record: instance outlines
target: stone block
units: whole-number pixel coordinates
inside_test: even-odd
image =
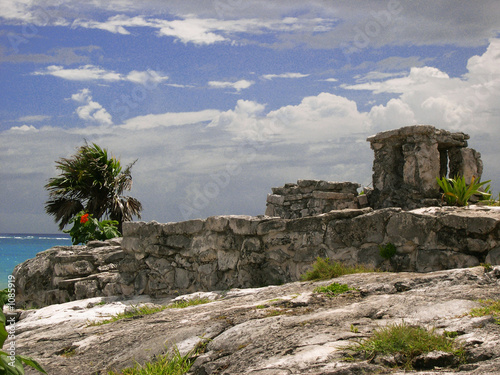
[[[218,270],[221,271],[235,270],[240,256],[239,252],[235,251],[225,251],[219,250],[221,251],[217,251],[217,260]]]
[[[178,234],[180,235],[171,235],[166,238],[166,245],[173,248],[180,249],[185,249],[189,247],[190,247],[191,242],[192,238],[185,236],[187,235],[182,235]]]
[[[272,204],[279,205],[283,205],[285,198],[283,195],[269,194],[268,194],[267,198],[267,202]]]
[[[206,219],[205,225],[204,229],[208,231],[220,232],[224,232],[228,227],[229,220],[227,216],[213,216]]]
[[[334,200],[353,200],[354,198],[354,194],[348,193],[329,192],[319,191],[314,191],[313,190],[312,197],[317,199]]]
[[[272,204],[267,204],[265,214],[265,216],[269,216],[271,217],[278,216],[277,214],[276,216],[275,206]]]
[[[247,235],[252,235],[256,234],[258,225],[261,219],[256,219],[255,217],[243,215],[233,215],[228,217],[229,221],[229,227],[233,232],[234,234]]]
[[[452,251],[433,249],[420,249],[416,251],[415,266],[415,271],[420,272],[429,272],[447,269],[460,268],[467,268],[477,266],[480,264],[479,260],[474,256]]]
[[[206,220],[198,219],[194,219],[186,221],[174,223],[168,223],[163,225],[163,233],[167,235],[172,234],[194,234],[198,233],[203,230],[204,225]]]
[[[175,268],[175,288],[177,288],[183,290],[187,289],[191,284],[192,279],[191,281],[190,273],[186,270],[182,268]]]
[[[490,264],[493,265],[500,265],[500,247],[493,248],[495,249],[490,250],[485,260],[485,262]]]
[[[268,233],[272,231],[281,231],[285,230],[286,227],[286,223],[285,219],[269,219],[271,220],[266,220],[262,221],[257,225],[257,229],[256,234],[258,235],[262,235]]]

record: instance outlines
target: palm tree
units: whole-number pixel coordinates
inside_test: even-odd
[[[61,231],[75,215],[83,210],[91,214],[98,220],[104,216],[108,218],[119,222],[119,231],[121,232],[123,222],[131,220],[133,216],[141,217],[142,204],[136,199],[128,196],[123,196],[123,191],[131,189],[132,184],[131,169],[137,160],[127,166],[123,172],[119,160],[108,156],[107,150],[101,148],[94,143],[89,146],[86,142],[70,159],[62,158],[56,162],[56,166],[61,172],[58,177],[50,178],[45,187],[49,192],[49,199],[46,203],[45,209],[48,214],[55,216],[55,221],[59,223]]]

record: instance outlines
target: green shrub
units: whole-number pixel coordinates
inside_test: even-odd
[[[306,281],[322,280],[326,280],[348,274],[371,272],[375,270],[361,265],[352,266],[354,267],[344,265],[340,262],[332,261],[328,258],[324,258],[318,257],[316,261],[313,265],[312,269],[301,276],[301,280]]]
[[[314,289],[315,294],[316,293],[320,293],[324,294],[329,297],[334,297],[341,294],[345,293],[351,290],[356,290],[356,288],[352,288],[350,287],[346,284],[332,283],[331,285],[318,287]]]
[[[15,355],[15,346],[8,348],[6,352],[2,350],[4,343],[11,334],[6,328],[7,319],[3,312],[4,305],[9,302],[10,299],[14,298],[13,293],[9,293],[14,289],[14,284],[9,280],[9,289],[0,290],[0,375],[24,375],[24,365],[27,365],[46,375],[46,371],[34,359],[20,355]]]
[[[467,185],[463,176],[457,176],[453,179],[444,177],[440,178],[436,178],[438,184],[441,188],[443,190],[442,199],[446,201],[448,205],[466,206],[471,196],[475,195],[479,195],[483,197],[491,196],[491,194],[479,191],[479,188],[490,182],[490,180],[482,182],[478,180],[476,183],[475,177],[472,177],[470,185]]]
[[[397,252],[395,245],[389,242],[385,245],[379,245],[379,255],[385,259],[391,259]]]
[[[449,337],[449,335],[439,335],[432,330],[428,330],[422,327],[411,326],[403,322],[403,323],[390,325],[375,330],[372,337],[365,339],[346,348],[364,356],[367,359],[372,359],[378,355],[393,355],[398,354],[401,359],[400,365],[406,369],[411,369],[413,359],[420,355],[434,351],[442,351],[452,353],[456,356],[463,362],[465,358],[465,352],[463,348],[454,342],[454,338]]]
[[[72,239],[73,246],[80,243],[85,244],[90,241],[95,240],[102,240],[100,241],[122,236],[118,230],[118,221],[110,220],[99,221],[90,214],[83,211],[81,211],[68,222],[73,223],[73,227],[69,230],[64,230],[65,233],[69,233]]]

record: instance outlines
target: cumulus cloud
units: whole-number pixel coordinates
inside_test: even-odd
[[[141,71],[134,70],[125,75],[90,64],[75,68],[69,69],[62,66],[54,65],[49,66],[43,70],[41,70],[31,73],[34,75],[48,75],[72,81],[102,81],[107,82],[128,81],[133,83],[145,85],[151,83],[159,83],[168,80],[168,76],[165,76],[161,73],[153,70]]]
[[[304,98],[299,105],[287,106],[264,114],[265,106],[254,101],[238,100],[235,110],[230,110],[222,113],[211,122],[210,126],[219,126],[233,133],[234,137],[238,139],[244,138],[259,141],[272,139],[283,143],[299,143],[322,142],[329,140],[334,140],[347,134],[366,134],[369,130],[369,120],[367,114],[358,112],[356,103],[343,97],[328,93],[322,93],[318,95]]]
[[[498,97],[500,93],[500,39],[493,39],[483,55],[470,57],[467,66],[468,72],[461,77],[452,77],[436,68],[427,66],[411,69],[409,73],[401,77],[375,81],[371,80],[353,85],[340,85],[346,89],[371,91],[376,94],[382,93],[398,95],[384,105],[373,106],[369,114],[372,122],[376,129],[386,129],[392,127],[397,123],[402,124],[421,123],[442,126],[452,130],[461,130],[479,132],[496,132],[496,126],[500,113],[498,109]]]
[[[244,89],[246,89],[253,85],[256,82],[252,81],[244,80],[240,80],[235,82],[221,81],[209,81],[208,84],[210,87],[217,88],[232,88],[239,92]]]
[[[82,89],[77,93],[72,95],[71,98],[74,101],[83,105],[79,106],[75,111],[79,118],[83,120],[97,123],[101,125],[112,125],[112,118],[105,108],[102,107],[99,103],[92,100],[91,93],[89,89]]]

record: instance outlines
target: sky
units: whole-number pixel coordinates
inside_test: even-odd
[[[57,224],[43,211],[48,195],[44,187],[49,178],[57,176],[56,161],[73,155],[86,141],[107,149],[125,166],[137,160],[132,169],[133,187],[127,194],[143,202],[143,221],[171,222],[227,214],[263,215],[267,194],[275,187],[302,179],[356,182],[368,187],[371,183],[373,152],[365,138],[378,132],[416,124],[427,124],[442,129],[470,134],[469,146],[480,152],[484,165],[483,180],[490,179],[497,195],[500,184],[499,146],[500,130],[500,1],[443,0],[415,1],[398,0],[360,1],[160,0],[94,0],[86,3],[72,0],[0,0],[0,233],[58,233]]]

